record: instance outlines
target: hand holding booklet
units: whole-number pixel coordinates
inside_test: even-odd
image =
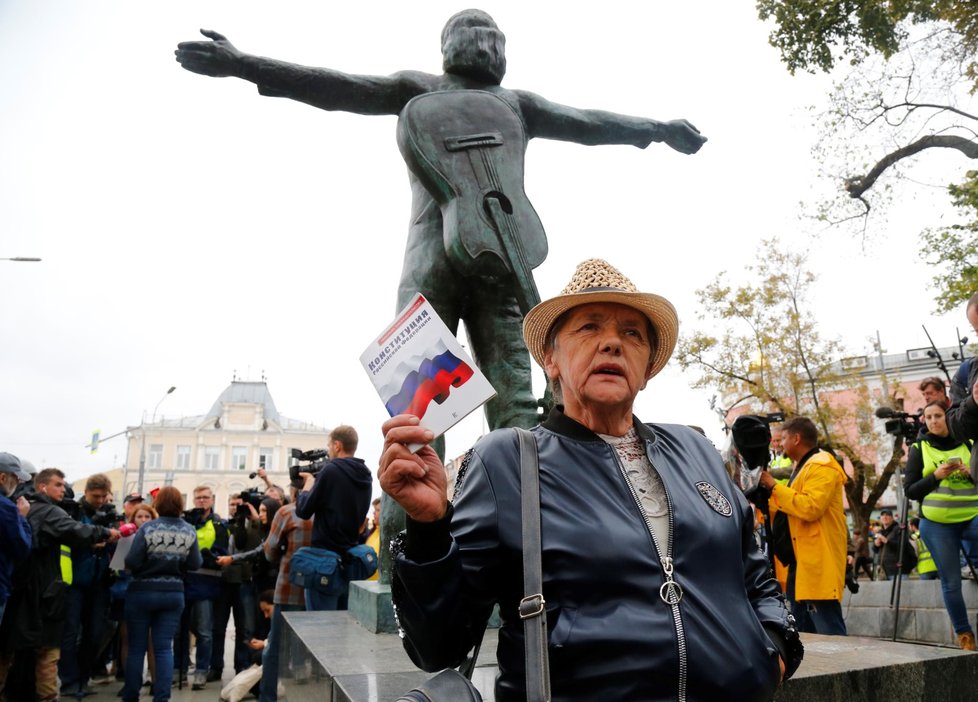
[[[418,417],[422,426],[430,430],[438,437],[470,413],[496,395],[495,390],[425,298],[419,293],[397,316],[395,320],[361,355],[360,360],[390,415],[412,414]],[[421,445],[411,445],[410,449],[415,452]]]

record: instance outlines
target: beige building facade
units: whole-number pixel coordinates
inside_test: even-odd
[[[273,483],[287,488],[292,449],[306,450],[326,448],[329,429],[286,417],[278,413],[266,383],[234,380],[219,396],[206,415],[162,419],[127,428],[128,446],[121,484],[112,486],[118,502],[126,495],[139,490],[141,462],[143,466],[142,489],[144,495],[156,487],[173,484],[186,496],[189,510],[194,487],[209,486],[215,494],[215,510],[226,517],[228,496],[255,486],[265,487],[259,478],[251,476],[261,467],[266,470]]]

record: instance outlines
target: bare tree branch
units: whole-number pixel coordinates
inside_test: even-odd
[[[866,175],[849,178],[845,180],[845,188],[851,198],[859,198],[874,185],[876,181],[885,170],[899,161],[931,148],[950,148],[958,150],[970,159],[978,159],[978,143],[963,137],[952,135],[928,135],[912,143],[893,151],[878,162]]]

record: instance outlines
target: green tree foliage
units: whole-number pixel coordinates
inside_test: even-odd
[[[851,68],[836,85],[830,97],[831,105],[822,122],[822,137],[816,149],[826,175],[842,183],[843,198],[833,198],[819,208],[819,217],[828,223],[861,222],[865,233],[872,213],[880,210],[892,193],[891,186],[932,149],[956,152],[971,160],[978,158],[978,113],[971,107],[978,87],[978,3],[973,0],[757,0],[759,16],[774,23],[769,42],[778,49],[789,71],[830,71],[847,59]],[[935,280],[938,311],[948,311],[975,291],[973,272],[978,253],[978,209],[974,198],[975,182],[969,173],[964,182],[947,186],[962,223],[924,232],[921,237],[921,255],[942,270]],[[942,182],[954,182],[960,177],[955,174]]]
[[[694,372],[693,387],[712,389],[735,404],[749,399],[752,411],[782,411],[788,416],[803,414],[813,419],[820,428],[826,444],[846,457],[853,476],[845,488],[857,527],[864,527],[903,455],[898,442],[894,443],[892,457],[880,471],[866,456],[875,456],[877,436],[872,410],[870,390],[857,377],[844,371],[839,362],[844,350],[838,340],[822,339],[808,305],[815,276],[806,269],[805,255],[780,249],[777,239],[764,241],[758,264],[747,268],[752,282],[734,287],[723,272],[697,294],[699,305],[698,319],[709,326],[707,331],[695,331],[680,338],[676,356],[683,371]]]
[[[937,292],[935,299],[937,310],[943,312],[952,310],[961,302],[969,299],[978,289],[978,171],[967,171],[965,182],[959,185],[950,185],[949,190],[953,204],[958,208],[966,211],[971,218],[969,222],[936,229],[926,230],[923,235],[927,260],[938,272],[932,280],[932,286]]]
[[[770,43],[780,51],[782,59],[792,74],[800,69],[812,72],[819,70],[828,72],[845,57],[855,66],[875,52],[888,59],[903,49],[910,38],[909,28],[915,25],[943,23],[953,30],[955,40],[945,47],[964,61],[966,74],[978,80],[974,56],[978,47],[978,8],[972,0],[758,0],[757,9],[761,20],[773,20],[776,25],[770,36]]]

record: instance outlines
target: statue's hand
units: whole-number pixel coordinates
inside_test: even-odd
[[[221,34],[215,31],[200,29],[201,34],[213,41],[192,41],[179,43],[175,52],[176,60],[187,70],[204,75],[215,77],[239,76],[239,68],[244,54],[237,49]]]
[[[435,521],[443,517],[447,510],[447,473],[436,453],[427,443],[433,439],[432,432],[419,426],[419,419],[412,415],[398,415],[385,422],[383,429],[385,440],[378,473],[381,488],[395,500],[413,520],[424,522]],[[406,446],[419,443],[426,444],[413,454]]]
[[[684,119],[680,119],[662,123],[662,141],[674,149],[685,154],[695,154],[707,140],[691,123]]]

